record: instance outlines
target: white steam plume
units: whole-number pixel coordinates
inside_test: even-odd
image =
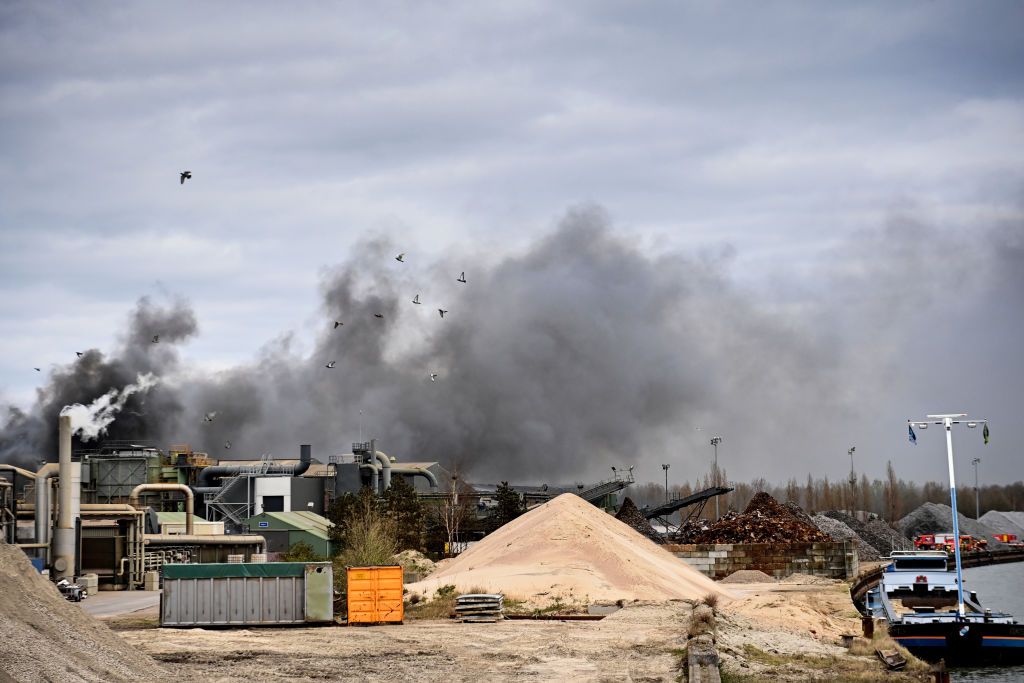
[[[147,391],[160,381],[153,373],[138,374],[136,382],[121,389],[112,389],[95,400],[87,406],[80,404],[65,406],[60,412],[60,416],[72,416],[72,432],[79,434],[83,441],[91,441],[100,436],[115,419],[127,401],[133,394]]]

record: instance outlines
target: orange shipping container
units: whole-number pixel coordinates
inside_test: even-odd
[[[403,596],[403,570],[401,566],[380,566],[376,567],[350,567],[347,572],[347,591],[348,624],[385,622],[402,623],[404,617]]]

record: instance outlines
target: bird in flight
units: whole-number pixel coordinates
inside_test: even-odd
[[[152,343],[159,343],[159,335],[154,335],[152,338]]]
[[[41,372],[41,369],[39,367],[35,367],[34,370],[38,372]]]
[[[192,178],[192,172],[187,170],[180,173],[180,184],[184,184],[185,181]]]
[[[374,317],[381,319],[383,319],[383,314],[377,313],[376,314],[375,312]]]
[[[400,262],[404,262],[404,252],[399,254],[395,257],[396,261]]]
[[[440,316],[442,319],[447,312],[448,314],[448,311],[443,309],[438,309]]]
[[[76,351],[76,356],[80,358],[85,354],[82,352]]]
[[[412,301],[413,304],[417,304],[418,305],[422,303],[419,300],[419,294],[417,294]]]
[[[328,362],[325,367],[329,369],[333,369],[336,365],[336,361],[331,360],[333,361]]]
[[[225,441],[224,446],[225,449],[231,449],[232,445],[230,441]]]
[[[343,325],[345,323],[343,323],[339,321],[334,321],[334,329],[337,329],[338,327]]]
[[[213,422],[217,413],[215,411],[207,413],[206,413],[203,418],[204,422]]]
[[[457,279],[458,282],[462,283],[466,283],[465,272],[463,271]]]
[[[437,375],[438,377],[437,373],[430,373],[430,380],[433,381],[431,382],[436,381]]]

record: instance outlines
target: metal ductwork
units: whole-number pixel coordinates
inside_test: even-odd
[[[191,536],[194,534],[194,496],[192,490],[187,486],[183,484],[161,483],[155,483],[151,484],[141,484],[135,487],[131,492],[129,498],[129,505],[135,508],[141,507],[140,493],[144,491],[179,491],[185,494],[186,535]]]
[[[381,483],[382,487],[381,492],[391,487],[392,464],[389,457],[381,451],[373,450],[372,455],[380,464],[381,470]]]
[[[402,474],[416,476],[420,476],[426,479],[432,492],[439,492],[439,485],[435,475],[426,468],[396,465],[392,465],[391,470],[394,474]]]
[[[252,466],[246,465],[223,465],[219,465],[207,467],[200,471],[197,479],[197,483],[193,490],[199,493],[216,492],[221,486],[214,481],[227,477],[237,476]],[[268,468],[266,475],[280,475],[289,474],[293,476],[300,476],[308,470],[312,460],[310,445],[300,445],[300,464],[296,467],[275,463]]]

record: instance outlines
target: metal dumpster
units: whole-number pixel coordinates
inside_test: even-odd
[[[162,570],[164,579],[160,607],[160,626],[171,627],[276,625],[333,622],[333,599],[332,566],[329,562],[283,562],[279,563],[252,563],[164,564]]]
[[[376,567],[352,567],[347,569],[347,594],[348,624],[361,623],[402,622],[404,617],[403,592],[403,570],[401,566],[378,566]]]

